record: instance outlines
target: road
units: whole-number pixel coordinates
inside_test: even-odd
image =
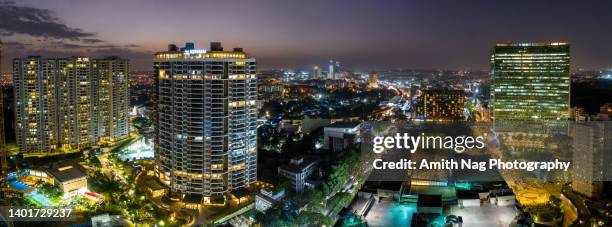
[[[567,197],[576,207],[578,210],[578,220],[580,224],[578,225],[583,226],[591,226],[590,219],[591,221],[592,215],[586,204],[585,199],[576,194],[569,188],[565,186],[562,190],[563,195]]]

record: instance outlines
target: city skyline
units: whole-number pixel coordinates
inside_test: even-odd
[[[610,2],[594,0],[586,4],[567,0],[509,1],[336,0],[290,1],[115,0],[95,1],[61,0],[0,0],[0,205],[0,223],[9,226],[275,226],[612,226],[612,46],[606,43],[612,38]]]
[[[1,72],[8,72],[8,60],[33,54],[47,57],[81,55],[97,57],[116,55],[132,60],[132,70],[150,70],[154,51],[165,48],[166,43],[190,41],[176,38],[177,24],[181,24],[181,33],[197,44],[223,40],[228,45],[242,47],[258,57],[261,69],[276,68],[300,68],[309,69],[316,64],[323,68],[329,59],[340,61],[344,67],[357,70],[403,68],[458,69],[487,70],[490,47],[499,42],[531,42],[552,40],[567,41],[572,45],[574,59],[572,68],[602,69],[611,67],[612,47],[604,45],[612,34],[605,26],[612,18],[605,11],[612,3],[597,0],[589,4],[580,4],[567,1],[553,3],[546,1],[533,2],[491,3],[476,1],[471,4],[452,2],[426,2],[389,1],[384,4],[363,1],[341,2],[314,2],[290,4],[272,1],[254,3],[185,1],[180,8],[167,1],[149,5],[135,0],[116,8],[117,2],[109,1],[91,3],[42,1],[30,0],[17,3],[0,2],[0,34],[5,44],[5,56]],[[111,9],[114,17],[104,17]],[[209,8],[214,8],[214,14],[207,13]]]

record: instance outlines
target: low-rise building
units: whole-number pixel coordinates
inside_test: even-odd
[[[103,214],[102,214],[91,217],[91,226],[94,227],[118,226],[123,226],[121,225],[125,224],[123,220],[120,215],[110,215],[107,213]]]
[[[203,196],[199,194],[187,193],[189,194],[184,194],[183,197],[182,202],[183,208],[194,210],[198,210],[203,202]]]
[[[584,109],[585,108],[578,107],[574,107],[570,109],[570,119],[572,119],[576,121],[585,121],[587,120],[589,116],[586,113]]]
[[[420,194],[418,195],[417,208],[417,212],[420,214],[442,214],[442,196],[440,195],[433,195]]]
[[[509,189],[500,189],[496,190],[491,190],[490,193],[489,198],[489,202],[498,206],[514,206],[516,202],[515,194]]]
[[[311,117],[307,115],[303,117],[302,126],[302,132],[306,134],[309,134],[317,129],[328,125],[331,123],[331,119],[322,117]]]
[[[457,193],[457,197],[459,206],[464,207],[478,207],[482,204],[481,203],[480,197],[478,191],[458,190]]]
[[[291,159],[289,164],[278,167],[278,176],[288,180],[295,192],[302,192],[307,185],[308,187],[307,180],[318,168],[318,161],[314,161],[306,160],[302,157],[298,157]]]
[[[261,189],[259,193],[256,195],[255,202],[255,207],[257,211],[264,212],[267,210],[279,201],[285,197],[285,191],[283,190],[275,193],[272,191]]]
[[[361,123],[357,122],[336,122],[328,126],[324,127],[324,148],[334,151],[338,151],[342,150],[346,148],[351,144],[358,141],[359,136],[360,132]]]
[[[52,175],[53,183],[57,185],[62,189],[64,193],[64,197],[71,197],[87,191],[87,172],[81,165],[77,164],[72,164],[68,165],[64,165],[52,168],[47,171],[51,177]]]

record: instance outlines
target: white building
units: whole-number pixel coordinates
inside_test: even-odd
[[[360,132],[361,123],[357,122],[336,122],[324,128],[324,148],[329,150],[336,151],[342,150],[348,147],[351,143],[357,142]]]
[[[285,192],[284,190],[276,193],[276,194],[272,191],[261,189],[259,193],[256,195],[255,202],[255,207],[257,211],[264,212],[275,204],[279,201],[285,197]]]
[[[318,161],[310,161],[306,160],[302,157],[292,158],[289,164],[278,167],[278,175],[288,180],[295,192],[302,192],[307,185],[308,187],[307,180],[317,169],[318,167]]]
[[[498,189],[496,190],[491,190],[489,194],[489,202],[498,206],[511,206],[515,205],[516,201],[516,199],[514,193],[509,189]]]
[[[479,207],[481,204],[481,200],[478,192],[476,191],[465,191],[461,190],[456,192],[457,195],[458,203],[461,207]]]

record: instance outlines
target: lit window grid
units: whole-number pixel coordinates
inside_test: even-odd
[[[169,61],[165,60],[156,61],[155,66],[157,74],[159,101],[160,106],[159,119],[168,119],[168,121],[160,121],[158,134],[159,150],[156,154],[158,162],[158,169],[164,175],[170,176],[170,186],[173,191],[201,194],[205,196],[220,196],[228,191],[253,184],[256,179],[256,92],[255,63],[254,59],[240,60],[244,63],[236,63],[231,59],[200,59],[195,62],[180,58]],[[228,67],[228,74],[224,75],[224,67]],[[191,173],[191,175],[175,174],[183,172]]]
[[[126,136],[128,132],[128,121],[127,116],[128,106],[127,85],[117,84],[115,93],[122,95],[125,100],[120,101],[125,105],[114,107],[108,107],[95,102],[99,99],[89,97],[96,97],[100,90],[90,85],[96,82],[96,77],[99,72],[94,69],[95,62],[110,61],[120,62],[126,69],[118,74],[127,75],[127,60],[113,60],[101,59],[92,61],[88,58],[72,58],[48,59],[37,57],[16,59],[13,64],[15,82],[16,120],[16,134],[19,147],[22,152],[46,153],[55,151],[59,148],[74,150],[79,150],[90,146],[99,139],[95,134],[96,128],[92,123],[97,119],[93,114],[92,107],[96,106],[114,110],[118,118],[108,124],[112,124],[123,130],[115,134],[116,138]]]
[[[569,69],[570,65],[569,46],[565,45],[558,45],[553,47],[544,45],[530,47],[510,47],[496,48],[492,56],[492,64],[494,79],[493,94],[493,116],[497,119],[531,120],[535,119],[548,120],[565,119],[569,117],[569,100],[570,80]]]

